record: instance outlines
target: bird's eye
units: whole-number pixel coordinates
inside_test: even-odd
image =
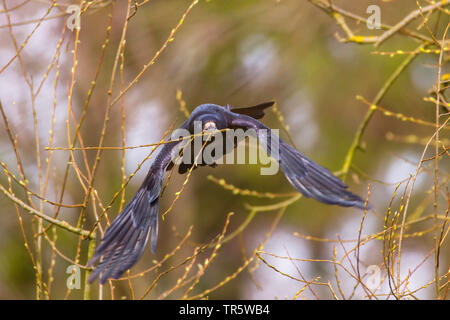
[[[203,125],[203,129],[204,131],[209,130],[216,130],[217,128],[216,123],[213,121],[209,121],[207,122]]]

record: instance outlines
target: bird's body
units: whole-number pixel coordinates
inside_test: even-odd
[[[365,204],[361,198],[347,190],[347,186],[327,169],[320,166],[283,141],[266,126],[257,120],[264,116],[264,109],[273,106],[273,101],[248,108],[233,109],[229,106],[224,107],[212,104],[199,105],[179,128],[194,134],[195,124],[201,122],[202,130],[216,130],[233,129],[254,130],[260,140],[263,133],[267,134],[267,143],[263,144],[268,154],[274,157],[273,144],[279,149],[278,154],[275,158],[286,177],[293,187],[307,197],[311,197],[324,203],[350,207],[364,208]],[[102,257],[101,261],[89,278],[90,283],[99,276],[101,284],[110,278],[118,279],[128,269],[135,264],[142,255],[149,238],[151,238],[151,249],[155,252],[158,233],[158,204],[163,181],[166,170],[171,169],[174,165],[173,159],[179,152],[181,141],[172,141],[163,145],[156,157],[142,185],[130,201],[109,227],[89,264],[93,264]],[[184,173],[197,166],[193,163],[179,163],[179,172]]]

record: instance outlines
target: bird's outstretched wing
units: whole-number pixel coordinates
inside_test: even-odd
[[[151,238],[151,250],[155,252],[158,235],[158,220],[159,198],[164,177],[165,169],[171,158],[171,154],[179,142],[172,142],[164,145],[162,150],[157,156],[148,173],[143,183],[134,196],[112,223],[105,233],[100,245],[96,249],[95,254],[87,265],[91,266],[101,259],[99,264],[90,276],[88,281],[91,282],[100,276],[100,283],[104,284],[108,278],[118,279],[125,271],[133,266],[139,259],[143,253],[149,238]]]
[[[232,126],[244,129],[252,129],[256,131],[261,145],[265,148],[268,154],[278,160],[281,169],[286,177],[293,187],[307,197],[310,197],[327,204],[334,204],[347,207],[354,206],[360,208],[364,208],[365,202],[358,196],[347,190],[347,186],[327,169],[317,164],[289,145],[280,138],[266,126],[257,120],[246,115],[238,115],[231,123]],[[274,146],[278,148],[278,154],[273,150]]]

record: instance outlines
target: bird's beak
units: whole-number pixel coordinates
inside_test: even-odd
[[[218,130],[217,129],[216,123],[212,121],[209,121],[205,123],[203,127],[203,131],[207,131],[209,130],[214,131]]]

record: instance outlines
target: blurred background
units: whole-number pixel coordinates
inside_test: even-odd
[[[126,1],[96,1],[82,13],[79,33],[66,27],[68,6],[80,1],[6,1],[0,7],[0,100],[4,109],[0,129],[0,159],[3,165],[0,183],[25,204],[31,201],[37,210],[52,217],[58,210],[58,219],[90,231],[97,217],[120,190],[124,179],[134,172],[153,148],[143,147],[121,150],[122,146],[137,146],[158,143],[172,124],[179,125],[186,117],[180,108],[184,101],[189,112],[202,102],[244,107],[270,100],[277,101],[276,112],[267,112],[263,122],[272,128],[279,128],[284,139],[317,163],[339,174],[353,139],[369,108],[357,95],[371,102],[408,54],[383,54],[379,52],[415,51],[421,42],[397,33],[377,49],[371,44],[342,43],[335,35],[346,36],[334,19],[309,1],[255,0],[200,1],[188,10],[192,2],[183,0],[146,0],[136,9]],[[269,210],[256,213],[244,230],[223,245],[190,294],[194,296],[218,285],[218,289],[204,295],[211,299],[333,299],[333,291],[338,298],[367,298],[367,292],[349,273],[356,274],[356,243],[360,230],[361,239],[384,230],[386,216],[397,184],[403,182],[391,205],[391,214],[398,210],[407,179],[414,175],[426,143],[436,128],[376,111],[369,122],[345,180],[352,191],[366,198],[369,183],[373,210],[366,213],[358,209],[324,205],[314,200],[302,198],[289,205],[261,250],[270,254],[260,254],[264,261],[256,256],[243,271],[239,269],[264,239],[280,210]],[[223,165],[216,168],[201,168],[193,173],[172,209],[161,222],[156,256],[148,250],[129,274],[134,275],[151,267],[176,247],[192,225],[191,237],[161,266],[129,281],[115,281],[99,290],[97,282],[93,284],[91,298],[140,298],[160,274],[193,255],[196,245],[215,241],[223,229],[229,212],[233,212],[226,234],[238,230],[249,214],[248,206],[265,206],[287,201],[288,197],[255,197],[228,190],[214,181],[210,175],[240,189],[266,193],[283,194],[295,191],[281,173],[274,176],[260,176],[258,165]],[[67,290],[67,268],[75,262],[83,266],[87,263],[88,241],[60,228],[48,228],[48,238],[36,236],[42,228],[20,204],[3,195],[0,199],[0,299],[81,299],[84,294],[85,269],[81,270],[81,289]],[[439,161],[439,199],[437,209],[433,209],[434,191],[434,161],[427,161],[414,184],[406,218],[423,219],[404,230],[399,275],[406,280],[400,291],[413,293],[402,298],[436,299],[434,244],[443,231],[445,241],[448,209],[448,154],[444,152]],[[425,101],[436,84],[439,53],[419,53],[389,89],[379,105],[392,112],[431,123],[435,122],[436,104]],[[58,204],[63,189],[63,204],[80,204],[85,200],[88,178],[96,161],[97,150],[74,150],[72,160],[68,150],[46,150],[47,147],[67,147],[74,137],[77,124],[83,119],[76,146],[99,146],[107,107],[113,101],[102,145],[119,148],[102,151],[93,185],[95,192],[82,216],[80,207],[59,207],[27,192],[10,174],[22,181],[18,153],[29,190]],[[384,264],[386,256],[382,234],[360,246],[358,272],[367,279],[369,266],[378,266],[379,284],[375,292],[380,299],[393,298]],[[416,1],[334,1],[333,5],[367,19],[369,5],[379,5],[382,24],[394,25],[417,7]],[[144,298],[181,298],[193,282],[180,289],[167,293],[184,273],[191,261],[164,275]],[[186,177],[174,172],[160,202],[160,214],[170,207]],[[124,202],[128,201],[140,185],[152,160],[153,154],[134,175],[125,189]],[[448,12],[435,10],[427,22],[441,40],[449,18]],[[347,18],[347,23],[356,35],[376,36],[384,32]],[[439,276],[449,272],[449,240],[440,247]],[[196,274],[212,252],[209,248],[198,256],[185,280]],[[111,221],[118,212],[122,198],[120,193],[107,212]],[[418,18],[407,28],[430,37]],[[37,277],[33,265],[41,265],[42,289],[37,288]],[[441,75],[448,73],[448,51],[444,54]],[[157,58],[136,82],[132,82],[156,54]],[[448,129],[440,132],[441,143],[448,146]],[[431,143],[425,157],[433,157],[435,148]],[[133,83],[118,101],[114,101],[129,83]],[[337,268],[338,282],[333,257],[343,264]],[[443,295],[448,278],[441,281]],[[172,30],[177,27],[172,39],[167,41]],[[219,284],[239,271],[232,280]],[[329,260],[325,261],[301,261],[293,259]],[[436,212],[442,219],[429,218]],[[126,43],[120,47],[122,36]]]

